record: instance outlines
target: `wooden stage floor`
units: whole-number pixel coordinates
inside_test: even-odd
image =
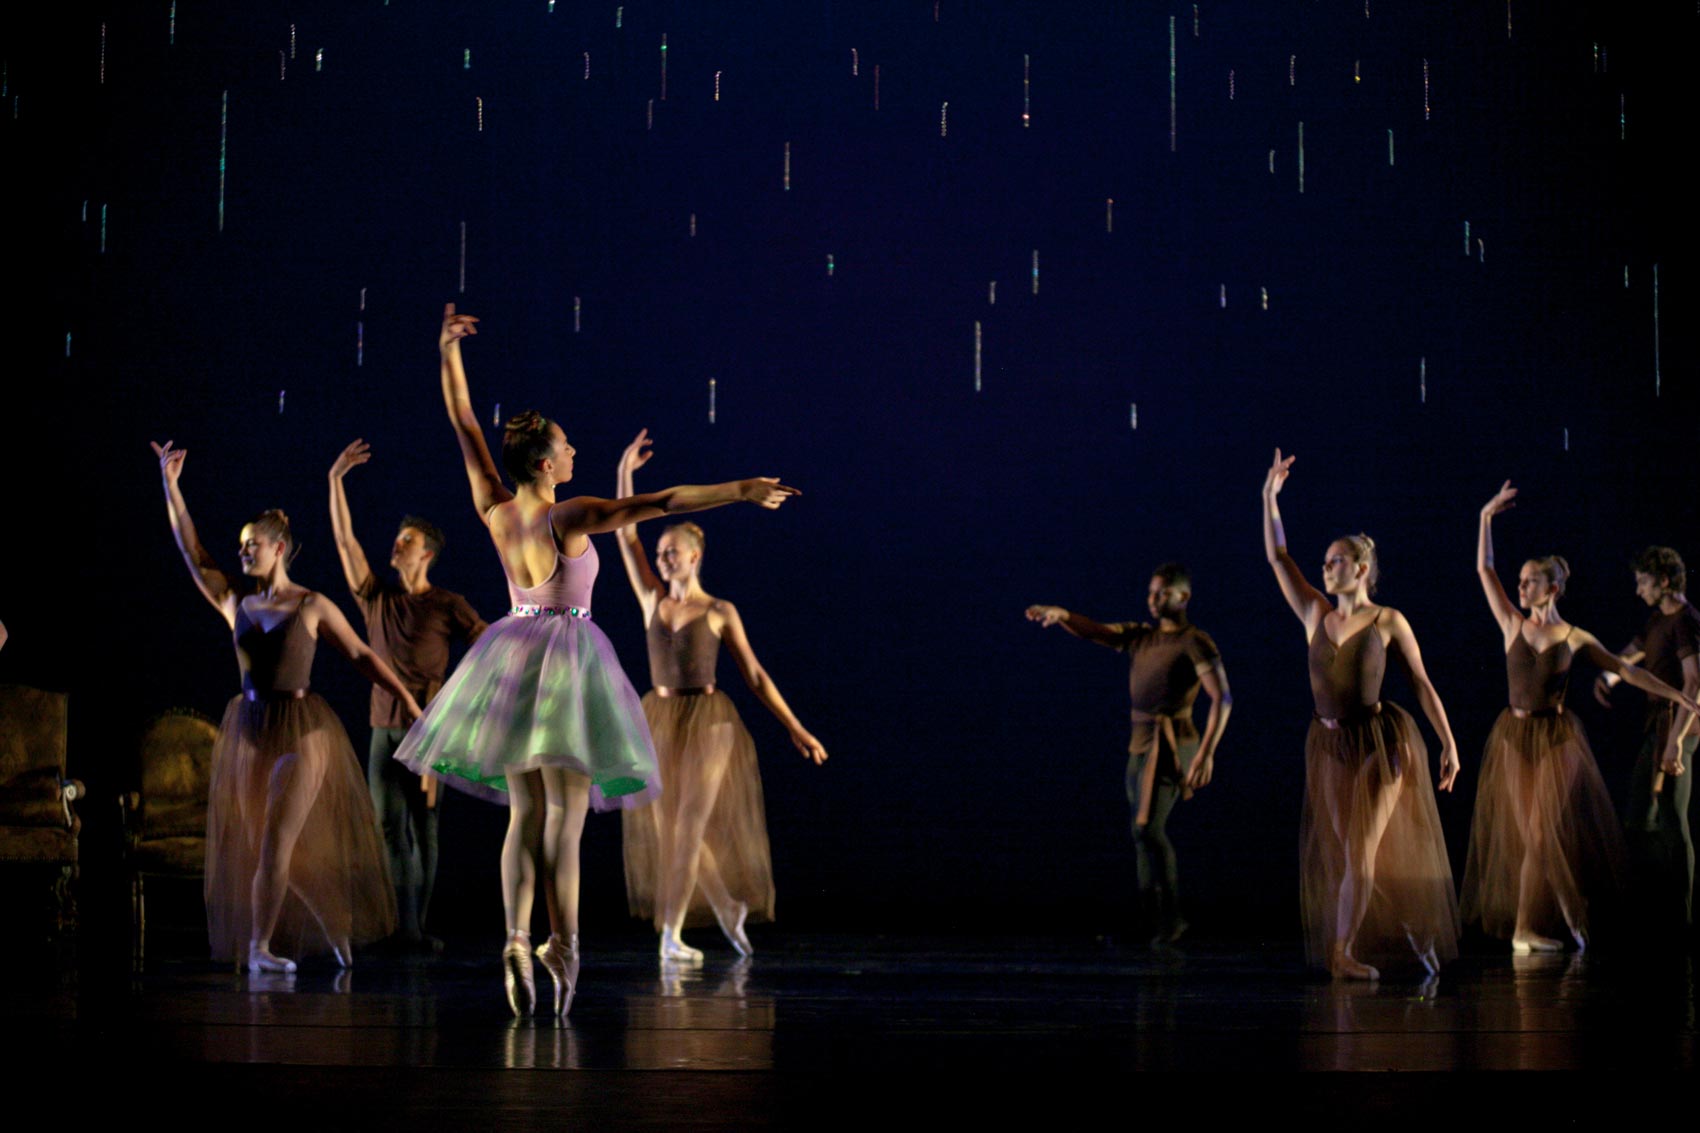
[[[237,1111],[331,1128],[561,1128],[757,1128],[852,1121],[897,1125],[905,1114],[1015,1124],[1018,1113],[1041,1105],[1066,1127],[1114,1104],[1128,1121],[1140,1116],[1255,1118],[1368,1114],[1402,1126],[1493,1114],[1566,1120],[1623,1111],[1642,1088],[1661,1094],[1694,1071],[1695,1001],[1692,958],[1465,956],[1431,985],[1393,978],[1376,985],[1336,985],[1306,972],[1286,946],[1213,940],[1158,953],[1085,939],[785,937],[746,962],[716,950],[700,968],[665,967],[628,937],[622,950],[588,951],[570,1021],[512,1020],[503,1001],[497,956],[453,948],[435,958],[365,955],[352,973],[312,965],[293,977],[248,977],[187,957],[153,958],[139,977],[91,964],[33,978],[16,968],[0,988],[0,1015],[24,1064],[72,1064],[90,1105],[118,1102],[121,1088],[141,1109]]]

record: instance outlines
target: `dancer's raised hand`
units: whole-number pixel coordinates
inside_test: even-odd
[[[457,314],[455,304],[451,302],[445,304],[443,320],[439,340],[440,349],[445,349],[459,342],[460,339],[477,333],[476,324],[480,321],[478,317],[467,314]]]
[[[179,480],[187,450],[173,449],[173,441],[169,440],[162,445],[157,442],[149,442],[158,460],[162,475],[167,484],[174,484]]]
[[[1069,610],[1058,606],[1044,605],[1032,605],[1025,610],[1025,617],[1029,620],[1039,623],[1042,627],[1053,627],[1066,621],[1069,617]]]
[[[1280,448],[1275,448],[1273,461],[1267,473],[1263,491],[1269,498],[1278,495],[1290,473],[1291,467],[1296,459],[1296,455],[1283,458]]]
[[[1483,506],[1482,515],[1489,518],[1515,506],[1515,498],[1518,494],[1518,490],[1512,487],[1510,481],[1506,480],[1494,497]]]
[[[345,447],[333,463],[329,473],[331,478],[341,478],[353,467],[366,463],[370,458],[370,447],[359,438]]]
[[[648,436],[647,428],[643,428],[625,449],[620,459],[618,467],[620,472],[629,474],[642,467],[655,455],[651,449],[653,442]]]
[[[740,497],[743,501],[753,503],[768,509],[776,509],[788,499],[801,494],[800,490],[783,484],[775,477],[758,477],[739,482]]]

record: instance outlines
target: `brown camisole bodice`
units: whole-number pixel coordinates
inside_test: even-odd
[[[699,689],[714,686],[719,638],[710,630],[706,614],[694,618],[676,630],[669,629],[659,615],[652,616],[646,635],[652,684],[658,688],[673,689]]]
[[[1379,707],[1380,693],[1386,666],[1386,649],[1375,628],[1380,616],[1379,610],[1374,619],[1346,638],[1337,646],[1330,640],[1324,626],[1319,625],[1310,643],[1308,658],[1308,667],[1317,718],[1332,721],[1354,721],[1375,715]]]
[[[244,607],[239,607],[234,630],[234,639],[244,692],[264,696],[275,693],[298,693],[309,688],[316,641],[306,630],[301,615],[302,607],[312,596],[307,595],[269,631],[253,619]]]
[[[1573,654],[1568,638],[1537,652],[1519,632],[1506,654],[1510,708],[1532,714],[1556,714],[1562,712]]]

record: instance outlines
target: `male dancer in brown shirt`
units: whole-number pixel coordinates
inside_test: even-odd
[[[487,626],[461,595],[432,586],[427,574],[445,544],[441,532],[429,522],[409,515],[401,521],[388,563],[399,572],[396,581],[380,579],[371,569],[355,534],[342,478],[348,470],[370,459],[369,447],[357,439],[343,450],[329,471],[331,514],[337,550],[349,586],[365,618],[370,646],[395,672],[421,706],[441,689],[448,667],[451,637],[470,645]],[[423,783],[392,757],[409,725],[393,695],[374,687],[370,712],[371,736],[367,768],[368,786],[382,827],[396,892],[399,938],[411,945],[429,941],[425,928],[438,860],[438,800],[434,782]]]
[[[1060,625],[1076,636],[1129,654],[1133,728],[1126,777],[1127,796],[1132,809],[1138,883],[1145,912],[1154,925],[1153,947],[1177,940],[1187,927],[1178,910],[1178,871],[1174,846],[1167,836],[1166,823],[1175,803],[1211,782],[1215,753],[1230,713],[1231,697],[1218,650],[1209,636],[1188,621],[1186,610],[1191,596],[1190,576],[1182,564],[1171,562],[1157,566],[1148,584],[1147,607],[1155,623],[1100,623],[1057,606],[1029,606],[1026,617],[1045,626]],[[1193,722],[1193,702],[1201,685],[1210,701],[1204,732],[1201,737]]]

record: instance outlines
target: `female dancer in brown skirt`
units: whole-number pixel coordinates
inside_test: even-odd
[[[1694,703],[1677,690],[1605,650],[1593,635],[1564,621],[1556,608],[1571,573],[1563,557],[1550,556],[1525,562],[1519,573],[1517,605],[1506,595],[1495,570],[1491,525],[1493,516],[1513,506],[1517,491],[1508,480],[1480,512],[1476,567],[1490,608],[1503,633],[1510,701],[1490,732],[1481,770],[1462,893],[1463,919],[1480,922],[1489,935],[1510,939],[1514,953],[1563,950],[1558,932],[1567,930],[1580,951],[1588,946],[1590,902],[1622,888],[1624,849],[1616,815],[1579,720],[1565,710],[1564,698],[1573,657],[1582,653],[1602,669],[1643,690],[1693,709]]]
[[[743,928],[747,918],[772,919],[774,891],[760,777],[753,742],[730,699],[714,687],[718,647],[724,642],[750,689],[787,729],[798,751],[819,766],[828,756],[820,742],[802,727],[753,653],[735,605],[704,591],[699,575],[705,540],[700,526],[685,522],[665,528],[658,542],[653,572],[634,528],[619,531],[619,546],[631,585],[643,609],[653,687],[642,700],[666,790],[653,804],[622,816],[629,904],[634,915],[652,918],[659,932],[662,960],[701,961],[703,953],[679,939],[684,926],[711,913],[734,948],[746,957],[753,950]],[[617,495],[634,495],[634,472],[652,457],[646,429],[625,450],[618,468]]]
[[[1402,613],[1372,602],[1378,570],[1373,541],[1363,535],[1346,536],[1329,543],[1323,565],[1324,594],[1310,585],[1289,553],[1276,500],[1295,460],[1276,450],[1262,490],[1265,552],[1285,598],[1306,629],[1315,712],[1306,742],[1306,794],[1301,831],[1301,901],[1309,960],[1325,964],[1336,978],[1377,979],[1378,970],[1360,959],[1406,941],[1432,976],[1442,960],[1455,957],[1459,927],[1453,883],[1430,779],[1425,745],[1409,712],[1379,697],[1388,654],[1403,660],[1426,716],[1442,741],[1439,789],[1450,790],[1460,766],[1443,706],[1425,670],[1415,635]]]
[[[307,688],[317,641],[325,638],[365,676],[394,695],[412,720],[421,709],[387,664],[360,639],[334,603],[288,578],[293,542],[284,513],[268,510],[241,529],[239,551],[242,573],[257,581],[258,591],[243,597],[201,544],[178,483],[187,451],[155,443],[173,532],[192,579],[233,632],[243,688],[226,709],[214,753],[209,791],[204,890],[213,958],[246,960],[250,972],[293,972],[297,965],[272,949],[299,954],[329,950],[343,968],[352,964],[351,944],[383,938],[394,929],[395,906],[381,841],[365,780],[346,733],[327,703]]]

